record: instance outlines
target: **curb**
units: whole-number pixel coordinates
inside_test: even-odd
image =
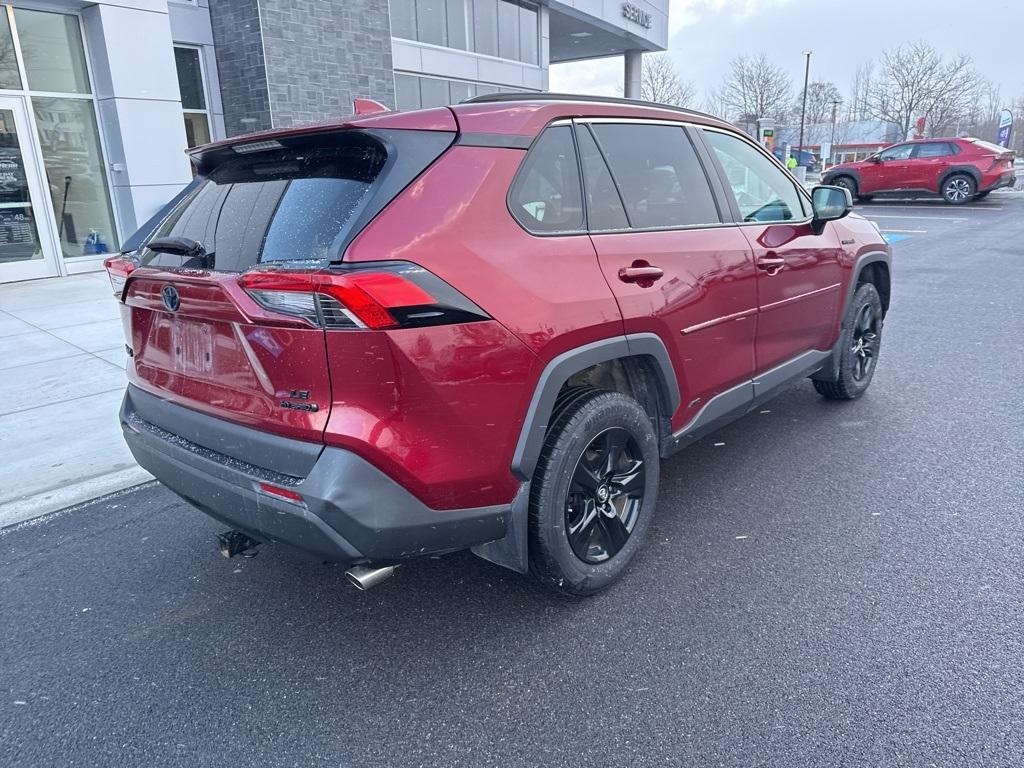
[[[28,497],[16,499],[0,504],[0,530],[15,525],[114,493],[152,481],[153,477],[139,466],[132,466],[127,468],[38,493]]]

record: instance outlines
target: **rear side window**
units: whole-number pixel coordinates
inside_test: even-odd
[[[619,193],[607,165],[598,148],[588,126],[582,126],[577,133],[577,138],[584,176],[584,185],[587,202],[587,212],[590,231],[610,231],[627,229],[629,225]]]
[[[153,237],[178,236],[199,241],[207,252],[206,266],[221,271],[242,271],[263,262],[340,258],[344,240],[352,222],[375,184],[387,158],[383,145],[368,136],[361,134],[337,139],[335,145],[300,148],[285,148],[239,155],[220,164],[176,206],[153,233]],[[139,258],[143,265],[173,267],[190,266],[179,256],[144,249]]]
[[[509,193],[509,204],[512,213],[526,230],[539,234],[570,233],[583,230],[583,211],[579,169],[571,126],[549,127],[538,139],[527,155]]]
[[[945,142],[934,142],[917,145],[915,158],[922,159],[949,156],[955,154],[953,146]]]
[[[607,159],[624,201],[630,224],[633,228],[646,229],[719,224],[721,220],[709,183],[688,136],[682,127],[670,125],[626,124],[596,124],[591,127]]]
[[[803,199],[797,190],[791,176],[784,171],[764,153],[748,142],[737,137],[718,131],[705,130],[704,135],[721,165],[744,222],[772,222],[804,219],[806,215]]]

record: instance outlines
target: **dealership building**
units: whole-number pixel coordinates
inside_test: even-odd
[[[613,56],[623,57],[626,95],[639,96],[641,53],[667,47],[668,0],[262,0],[114,0],[97,2],[48,2],[0,3],[0,283],[73,274],[101,268],[102,260],[193,178],[184,148],[253,131],[330,119],[349,114],[353,97],[370,97],[397,109],[437,106],[488,93],[546,91],[549,64]]]

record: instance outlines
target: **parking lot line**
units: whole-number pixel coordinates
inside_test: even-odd
[[[868,214],[868,217],[883,219],[915,219],[958,222],[970,221],[970,218],[960,217],[926,216],[916,215],[883,214]]]
[[[886,204],[882,205],[872,205],[856,206],[855,210],[859,212],[864,212],[879,209],[922,210],[926,207],[939,208],[939,206],[934,204]],[[1004,210],[1005,206],[957,206],[952,210],[960,211],[964,210],[981,211],[989,211],[996,212]]]
[[[926,234],[928,230],[914,229],[892,229],[887,228],[879,230],[883,233],[908,234]]]

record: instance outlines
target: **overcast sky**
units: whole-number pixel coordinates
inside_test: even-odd
[[[695,83],[700,102],[706,91],[719,85],[733,56],[763,52],[790,73],[796,90],[803,77],[803,50],[812,49],[811,80],[833,80],[846,97],[856,66],[907,40],[924,40],[948,54],[966,53],[972,56],[980,73],[1000,85],[1004,103],[1024,95],[1024,0],[830,0],[670,0],[669,50],[681,74]],[[551,66],[550,90],[611,95],[622,93],[622,59],[616,58]]]

